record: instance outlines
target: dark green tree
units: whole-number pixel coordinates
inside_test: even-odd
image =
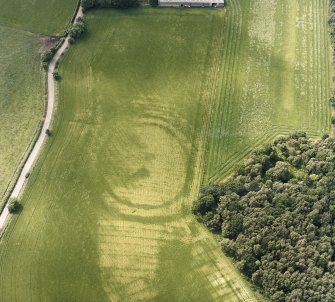
[[[158,5],[158,0],[149,0],[149,4],[154,7],[157,7]]]
[[[10,198],[10,199],[7,206],[9,213],[13,214],[17,213],[20,209],[20,204],[17,198]]]
[[[139,4],[139,0],[113,0],[113,6],[117,8],[124,9],[134,7],[138,7],[140,3]]]

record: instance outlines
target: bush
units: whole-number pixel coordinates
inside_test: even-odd
[[[13,214],[17,213],[20,209],[20,205],[19,201],[15,198],[11,198],[8,203],[8,206],[7,206],[9,213]]]
[[[70,37],[68,41],[70,44],[74,44],[75,43],[75,39],[74,39]]]
[[[41,57],[42,61],[42,66],[45,71],[47,71],[48,67],[48,66],[57,50],[55,47],[53,47],[43,53]]]
[[[61,79],[61,77],[57,71],[55,71],[54,73],[53,71],[53,76],[56,81],[57,79],[57,81]]]
[[[42,67],[46,72],[48,69],[48,63],[46,62],[42,62]]]
[[[52,59],[54,54],[51,50],[51,49],[47,51],[45,51],[42,55],[42,62],[49,63]]]

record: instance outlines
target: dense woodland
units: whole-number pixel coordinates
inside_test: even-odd
[[[335,296],[335,181],[335,140],[327,135],[315,142],[310,141],[302,131],[286,137],[280,137],[271,144],[254,152],[228,181],[219,185],[210,185],[202,189],[199,199],[195,202],[193,211],[210,230],[220,234],[220,243],[224,252],[235,259],[240,270],[273,301],[332,302]]]

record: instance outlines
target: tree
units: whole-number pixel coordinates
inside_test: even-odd
[[[279,161],[278,161],[275,166],[276,167],[271,168],[266,172],[266,176],[273,181],[276,181],[287,182],[291,177],[289,170],[288,171],[289,164],[285,162]]]
[[[229,220],[225,220],[223,223],[222,228],[222,234],[227,238],[232,239],[236,239],[238,235],[242,232],[243,228],[243,217],[241,214],[237,214],[233,213],[230,218]]]
[[[102,8],[114,7],[115,8],[124,9],[133,7],[137,7],[141,4],[139,0],[81,0],[81,5],[84,11],[88,9],[99,7]]]
[[[138,7],[139,5],[139,0],[113,0],[113,6],[117,8],[124,9],[134,7]]]
[[[95,7],[97,4],[95,0],[81,0],[81,6],[85,12],[88,9]]]
[[[14,214],[18,212],[20,208],[20,204],[18,200],[15,198],[10,198],[9,203],[8,201],[8,206],[7,206],[9,213]]]
[[[68,32],[70,39],[72,39],[74,41],[78,39],[80,37],[85,33],[87,28],[85,19],[82,17],[81,17],[76,20],[76,21],[71,27]]]
[[[214,197],[211,195],[207,195],[203,196],[194,203],[193,208],[193,212],[202,215],[204,215],[212,210],[215,206],[216,205]]]
[[[149,4],[154,7],[158,6],[158,0],[149,0]]]

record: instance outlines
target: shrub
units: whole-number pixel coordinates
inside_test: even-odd
[[[70,44],[74,44],[75,43],[75,39],[74,39],[70,37],[69,40],[68,40]]]
[[[18,200],[15,198],[11,198],[8,203],[8,206],[7,206],[9,213],[13,214],[18,212],[20,208],[20,204]]]
[[[42,61],[42,66],[45,71],[47,71],[48,67],[48,66],[57,50],[55,49],[57,48],[53,47],[52,48],[44,52],[41,57]]]
[[[60,81],[61,77],[57,71],[54,71],[53,74],[54,79],[58,81],[59,79]]]
[[[49,63],[52,59],[54,54],[51,50],[51,49],[47,51],[45,51],[42,55],[42,62]]]
[[[46,72],[48,69],[48,63],[46,62],[42,62],[42,67]]]

